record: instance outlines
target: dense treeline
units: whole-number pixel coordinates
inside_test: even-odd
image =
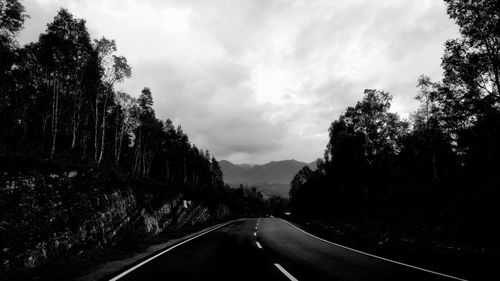
[[[85,20],[76,18],[64,8],[60,10],[37,42],[20,47],[15,39],[27,16],[22,5],[16,0],[1,1],[0,99],[0,154],[9,156],[16,155],[89,166],[101,169],[114,169],[128,175],[156,180],[166,184],[173,184],[213,190],[223,188],[223,175],[218,163],[209,153],[192,145],[180,126],[175,127],[169,119],[163,121],[156,118],[153,108],[153,98],[150,89],[144,88],[138,98],[116,90],[116,83],[130,77],[132,73],[125,57],[117,55],[116,41],[104,38],[92,39],[87,30]]]
[[[442,59],[443,81],[435,82],[422,75],[418,81],[420,107],[406,120],[401,120],[397,114],[390,112],[392,96],[387,92],[376,90],[365,90],[363,99],[353,107],[349,107],[329,128],[329,140],[323,159],[318,160],[318,170],[312,171],[305,166],[294,178],[290,192],[292,212],[297,215],[347,221],[377,221],[395,233],[411,233],[426,240],[440,240],[479,244],[486,247],[497,247],[499,223],[495,216],[499,212],[500,186],[500,93],[500,2],[492,0],[483,1],[445,0],[449,16],[460,26],[460,37],[447,41]]]
[[[270,215],[281,216],[287,210],[288,204],[288,200],[276,195],[270,196],[269,198],[265,198],[263,194],[255,187],[244,186],[240,184],[238,188],[231,188],[230,191],[225,199],[232,212],[236,213],[240,216],[266,216]]]

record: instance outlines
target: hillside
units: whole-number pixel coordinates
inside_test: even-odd
[[[284,197],[288,197],[288,193],[291,181],[297,172],[304,166],[308,166],[312,169],[315,169],[316,162],[308,163],[292,160],[272,161],[266,164],[261,165],[235,164],[226,160],[220,161],[220,165],[224,175],[224,181],[232,186],[237,186],[241,184],[251,186],[255,186],[265,194],[269,196],[274,195],[278,195]]]

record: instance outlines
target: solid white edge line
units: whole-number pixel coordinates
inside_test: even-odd
[[[275,266],[287,277],[292,281],[299,281],[287,271],[280,265],[278,263],[274,263]]]
[[[263,248],[259,242],[256,242],[256,244],[258,247],[258,248],[262,249]]]
[[[199,234],[183,241],[170,247],[155,255],[151,257],[123,272],[109,280],[110,281],[115,281],[121,278],[134,270],[147,263],[154,259],[175,248],[181,245],[201,236],[215,230],[233,222],[237,220],[233,220],[225,223],[214,226],[206,231]]]
[[[316,236],[302,229],[287,221],[288,220],[281,219],[295,228],[301,231],[306,234],[324,242],[340,247],[346,249],[362,254],[368,256],[379,259],[389,262],[404,266],[423,271],[434,274],[453,279],[463,281],[468,281],[468,280],[453,276],[433,271],[419,267],[392,260],[371,254],[345,246],[326,240]]]

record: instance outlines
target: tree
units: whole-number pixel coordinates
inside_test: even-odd
[[[415,98],[420,101],[420,107],[412,114],[413,124],[413,132],[405,140],[405,150],[413,149],[413,159],[419,159],[421,167],[412,167],[417,170],[426,167],[430,167],[432,171],[432,180],[437,181],[440,177],[440,171],[443,171],[445,166],[452,167],[456,164],[451,161],[452,145],[451,130],[446,126],[449,126],[440,98],[444,86],[440,83],[432,82],[429,77],[423,75],[418,78],[417,86],[419,89],[419,93]],[[401,156],[406,158],[407,151]],[[425,172],[423,178],[426,179]]]
[[[3,64],[0,64],[0,77],[4,75],[8,71],[9,71],[15,59],[15,52],[17,48],[17,44],[16,37],[23,27],[25,19],[29,17],[25,12],[25,7],[17,0],[1,0],[0,3],[0,60]]]
[[[313,172],[308,166],[304,166],[294,177],[291,182],[290,185],[289,195],[290,199],[290,204],[293,211],[299,211],[299,212],[305,208],[307,203],[305,196],[312,191],[308,190],[304,190],[304,186],[310,179],[313,174]]]
[[[224,178],[222,170],[217,160],[212,156],[211,161],[210,159],[210,164],[212,175],[212,183],[215,188],[221,188],[224,184]]]
[[[121,152],[123,144],[123,139],[125,135],[131,135],[138,125],[136,121],[133,117],[134,111],[137,111],[137,100],[129,95],[123,92],[117,92],[115,96],[116,110],[115,134],[114,147],[114,156],[115,166],[119,167]]]
[[[441,62],[444,70],[444,84],[451,90],[442,98],[448,103],[456,118],[460,118],[462,126],[469,126],[483,115],[496,110],[500,103],[500,26],[498,22],[500,15],[500,3],[495,0],[472,1],[466,0],[445,0],[449,16],[456,21],[460,28],[460,38],[448,40],[445,46],[445,52]]]
[[[391,104],[392,97],[388,92],[373,90],[365,90],[365,94],[362,101],[358,102],[355,107],[348,107],[343,117],[343,121],[350,130],[356,134],[362,134],[365,139],[365,155],[368,163],[373,163],[379,155],[384,155],[384,153],[395,154],[399,149],[398,138],[405,129],[405,124],[399,120],[399,116],[395,113],[389,112]]]
[[[160,121],[156,119],[154,111],[152,107],[153,103],[152,95],[150,89],[146,87],[141,92],[141,94],[138,100],[139,109],[138,116],[139,125],[136,130],[135,155],[134,167],[133,170],[135,174],[145,176],[149,173],[151,164],[155,155],[159,150],[160,138],[163,131],[163,125]]]
[[[17,0],[0,0],[0,94],[0,126],[3,130],[0,133],[0,140],[11,141],[6,139],[16,139],[18,130],[20,124],[15,120],[23,119],[17,115],[16,102],[18,96],[13,93],[16,88],[15,78],[12,73],[16,71],[19,60],[19,48],[16,39],[18,33],[22,30],[25,20],[28,16],[25,12],[24,6]]]
[[[84,73],[91,62],[92,48],[89,35],[85,25],[85,21],[81,19],[75,19],[72,14],[65,9],[60,9],[53,22],[49,23],[46,32],[40,36],[40,47],[41,63],[44,69],[48,90],[52,92],[52,108],[51,113],[52,143],[50,153],[51,158],[54,156],[60,123],[60,120],[71,124],[63,124],[63,130],[72,131],[73,136],[71,147],[74,148],[76,141],[76,136],[79,125],[79,121],[82,102],[83,88],[85,83],[84,78]],[[60,102],[68,106],[63,107],[63,112],[60,112]],[[59,118],[62,113],[65,118],[61,119]]]
[[[344,116],[341,116],[340,118],[332,123],[329,129],[329,140],[325,154],[325,165],[327,175],[331,177],[337,177],[342,184],[342,178],[351,178],[350,175],[354,172],[359,173],[363,173],[367,165],[367,161],[365,157],[365,150],[364,145],[365,137],[362,133],[357,133],[350,127],[346,124]]]
[[[131,67],[129,66],[125,57],[113,55],[117,50],[115,40],[109,40],[104,37],[100,39],[94,41],[95,46],[99,59],[103,74],[102,77],[102,85],[99,89],[95,101],[95,130],[96,130],[94,139],[95,153],[95,159],[97,164],[101,163],[105,151],[106,119],[109,109],[109,105],[108,103],[112,96],[115,96],[115,103],[117,98],[114,94],[114,90],[113,87],[116,82],[121,82],[126,78],[131,77]],[[97,148],[97,142],[98,113],[99,103],[102,99],[101,128],[100,136],[101,134],[100,149]]]
[[[296,197],[300,191],[300,188],[305,184],[312,174],[313,173],[311,169],[307,166],[304,166],[294,177],[291,182],[291,187],[289,193],[290,193],[290,197]]]

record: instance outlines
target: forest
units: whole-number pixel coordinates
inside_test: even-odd
[[[441,63],[443,74],[442,81],[433,81],[425,75],[420,76],[417,81],[419,108],[406,119],[391,111],[392,95],[384,90],[365,89],[363,99],[345,110],[329,127],[329,141],[315,171],[305,167],[294,177],[290,193],[292,214],[307,218],[320,218],[326,221],[354,222],[358,224],[375,224],[389,234],[391,239],[404,236],[427,242],[445,241],[455,245],[474,245],[488,250],[499,249],[498,241],[500,225],[498,220],[500,192],[500,92],[500,26],[499,21],[500,5],[498,1],[467,1],[445,0],[449,17],[459,26],[460,37],[446,41]]]
[[[92,39],[87,31],[85,20],[76,18],[66,9],[59,10],[53,21],[48,24],[46,32],[40,35],[39,41],[22,47],[17,46],[15,35],[21,30],[24,21],[27,17],[22,6],[16,1],[7,1],[6,19],[2,18],[2,50],[0,118],[0,152],[5,155],[18,155],[39,159],[48,159],[74,164],[89,165],[100,169],[111,168],[139,177],[146,177],[168,183],[180,182],[207,188],[220,188],[223,184],[222,173],[215,158],[209,152],[198,148],[190,142],[180,125],[176,127],[171,120],[158,120],[153,109],[153,96],[150,88],[144,87],[138,98],[116,90],[114,85],[132,76],[132,70],[125,57],[118,55],[115,41],[106,38]]]

